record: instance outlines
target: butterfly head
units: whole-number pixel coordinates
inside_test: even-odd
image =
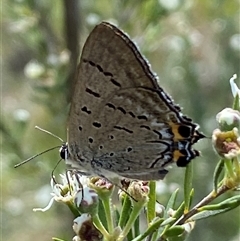
[[[67,160],[69,157],[68,143],[63,143],[59,150],[60,156],[63,160]]]

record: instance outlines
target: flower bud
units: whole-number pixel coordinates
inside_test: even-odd
[[[102,240],[103,237],[101,233],[97,230],[93,224],[92,219],[90,214],[82,214],[82,215],[78,217],[74,220],[73,229],[77,236],[74,237],[74,240],[85,240],[98,241]]]
[[[240,112],[236,110],[234,110],[230,108],[226,108],[222,110],[222,111],[217,114],[216,119],[219,125],[220,130],[225,131],[229,131],[233,129],[235,127],[239,128],[240,124]]]
[[[93,215],[97,213],[98,209],[98,205],[99,201],[97,193],[92,189],[88,187],[84,187],[83,189],[78,191],[75,196],[74,202],[78,210],[82,213],[89,213]]]
[[[148,201],[149,187],[147,182],[139,181],[132,181],[127,191],[129,191],[128,192],[132,198],[138,202],[146,202]]]

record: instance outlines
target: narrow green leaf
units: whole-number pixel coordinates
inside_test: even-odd
[[[240,206],[240,195],[233,197],[226,200],[218,204],[213,205],[209,205],[199,208],[199,213],[196,214],[190,219],[194,221],[210,217],[210,216],[214,216],[231,210],[239,206]]]
[[[198,209],[199,211],[212,210],[219,210],[229,208],[233,209],[234,208],[240,205],[240,195],[236,195],[238,196],[235,196],[225,200],[220,203],[212,205],[207,205],[202,207]]]
[[[104,207],[101,199],[99,199],[99,200],[98,215],[104,227],[107,227],[107,221]]]
[[[170,228],[167,230],[166,231],[164,234],[166,237],[172,237],[182,235],[185,230],[182,226],[178,225],[176,226],[175,226],[171,228]]]
[[[168,218],[162,222],[160,226],[163,227],[161,226],[165,226],[172,223],[176,221],[176,218],[170,217]]]
[[[118,225],[122,228],[124,227],[126,223],[128,218],[130,215],[132,211],[131,201],[128,195],[126,195],[124,199],[124,200],[120,216]]]
[[[169,218],[164,221],[158,231],[158,234],[162,233],[161,234],[160,236],[164,235],[166,230],[172,226],[170,225],[173,225],[176,221],[178,219],[183,215],[184,211],[184,208],[185,206],[183,201],[181,204],[175,212],[174,216]],[[165,223],[166,221],[167,223],[167,224]]]
[[[175,204],[177,196],[179,192],[179,189],[176,189],[172,194],[168,201],[167,206],[166,204],[166,209],[164,213],[164,218],[167,218],[168,214],[168,210],[170,209],[174,209]]]
[[[133,229],[130,229],[130,230],[127,235],[127,240],[133,240]]]
[[[184,186],[184,201],[185,205],[184,212],[188,212],[190,207],[191,200],[190,198],[190,194],[192,190],[192,185],[193,169],[193,165],[191,161],[187,166],[186,169],[185,173]]]
[[[118,224],[120,219],[120,215],[119,211],[115,205],[114,207],[114,212],[115,216],[114,214],[116,221],[115,219],[115,224]]]
[[[130,213],[126,214],[127,216],[127,221],[123,228],[121,233],[120,236],[120,237],[124,238],[122,237],[126,237],[130,230],[132,231],[132,229],[137,218],[138,218],[146,203],[146,199],[142,200],[137,201],[139,202],[132,202],[133,208],[132,206],[132,211]],[[123,239],[118,239],[121,240]]]
[[[179,219],[184,213],[184,211],[185,205],[183,201],[181,204],[175,212],[174,216],[172,216],[176,219]]]
[[[168,218],[170,209],[173,209],[174,211],[174,208],[177,196],[179,192],[179,189],[176,189],[172,194],[167,204],[166,209],[164,213],[164,219],[168,220],[166,219]],[[165,229],[166,231],[168,228],[168,226],[162,225],[160,229],[159,227],[158,234],[162,233],[163,234]],[[184,203],[183,203],[180,205],[181,209],[180,214],[178,215],[182,216],[183,211],[184,207]],[[174,220],[173,218],[172,223],[169,223],[169,227],[175,222],[176,218],[174,217]],[[176,211],[175,215],[176,217],[176,213],[178,213],[179,207],[177,211]]]
[[[224,161],[222,158],[218,163],[214,171],[213,182],[214,187],[214,191],[217,192],[218,184],[220,176],[221,175],[224,168]]]
[[[140,233],[140,220],[139,215],[134,223],[134,237],[137,237]]]
[[[238,93],[234,99],[233,105],[233,109],[235,110],[239,110],[238,111],[240,110],[239,101],[239,97]]]
[[[240,201],[240,195],[235,195],[237,196],[234,196],[223,201],[220,203],[225,203],[237,201]]]
[[[139,235],[139,236],[132,240],[133,241],[140,241],[149,236],[150,235],[152,235],[162,224],[164,220],[163,218],[159,219],[161,218],[155,218],[155,222],[154,220],[150,226],[149,226],[145,232]]]
[[[223,213],[229,210],[230,209],[221,209],[223,210],[207,211],[203,211],[192,216],[191,220],[194,221],[195,221],[208,218],[212,216],[214,216],[218,214]]]

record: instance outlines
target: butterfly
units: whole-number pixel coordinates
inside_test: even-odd
[[[179,106],[175,104],[170,96],[159,86],[156,75],[151,71],[150,66],[131,39],[117,27],[107,22],[102,22],[94,28],[88,37],[83,48],[77,72],[68,121],[68,142],[62,146],[60,152],[61,157],[66,160],[66,164],[72,168],[80,170],[89,175],[95,175],[109,179],[116,178],[127,178],[141,180],[156,180],[163,179],[168,172],[165,168],[173,163],[183,168],[194,158],[199,155],[199,151],[192,149],[193,144],[206,136],[198,131],[198,126],[188,117],[183,115]]]

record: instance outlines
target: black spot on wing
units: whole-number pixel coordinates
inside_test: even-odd
[[[124,108],[120,107],[116,108],[124,114],[126,114],[126,112]]]
[[[82,111],[88,114],[91,114],[91,110],[90,110],[85,106],[81,108]]]
[[[96,92],[95,92],[92,90],[88,88],[86,88],[86,92],[89,93],[89,94],[94,96],[95,97],[99,98],[100,96],[100,94]]]
[[[101,127],[101,123],[95,121],[94,123],[93,121],[93,126],[97,128],[100,128]]]
[[[144,120],[147,121],[148,120],[146,116],[144,115],[140,115],[136,117],[140,120]]]
[[[121,84],[114,79],[112,78],[109,80],[116,86],[121,88]]]
[[[128,129],[124,127],[118,126],[114,126],[115,129],[124,131],[130,134],[134,133],[133,132],[133,131]]]

